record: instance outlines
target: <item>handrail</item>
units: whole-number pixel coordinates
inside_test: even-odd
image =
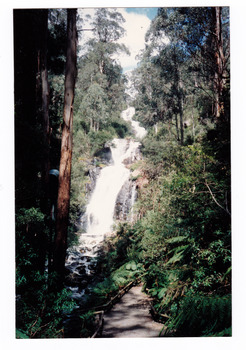
[[[155,321],[157,321],[157,320],[161,323],[163,322],[160,322],[160,317],[166,318],[170,318],[171,317],[165,314],[161,314],[157,312],[152,304],[151,305],[151,313]]]
[[[99,316],[99,324],[96,330],[92,336],[90,337],[92,338],[96,338],[96,337],[99,333],[102,334],[104,321],[104,312],[103,310],[101,311],[96,312],[93,314],[98,314]]]
[[[113,306],[116,300],[117,300],[123,296],[135,283],[139,282],[141,276],[136,279],[137,280],[132,281],[129,283],[118,292],[116,296],[113,297],[110,301],[103,305],[92,308],[89,310],[94,310],[94,315],[99,315],[99,324],[96,330],[92,336],[91,337],[91,338],[95,338],[99,333],[102,334],[104,321],[104,314],[105,310],[106,312],[110,310]]]
[[[96,330],[92,336],[91,337],[91,338],[95,338],[99,333],[102,334],[104,322],[104,313],[110,310],[113,306],[116,300],[120,299],[135,283],[139,283],[141,280],[142,275],[141,277],[140,275],[136,280],[134,280],[129,283],[124,287],[120,289],[116,296],[115,296],[105,304],[86,310],[82,310],[85,312],[85,311],[94,310],[94,315],[99,315],[99,324]],[[151,313],[155,321],[159,321],[160,323],[160,317],[166,318],[170,318],[169,316],[165,314],[161,314],[157,312],[152,304],[150,305]]]
[[[136,280],[132,281],[126,285],[126,286],[119,290],[119,292],[111,299],[105,304],[80,310],[83,313],[85,313],[89,311],[95,311],[107,310],[108,312],[110,305],[113,306],[113,302],[119,298],[120,298],[136,283],[140,283],[140,280],[141,276],[139,276]]]

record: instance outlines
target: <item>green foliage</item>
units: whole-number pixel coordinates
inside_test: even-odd
[[[46,247],[48,236],[48,228],[45,223],[45,215],[37,208],[26,209],[22,208],[16,214],[16,285],[18,289],[22,290],[33,280],[31,279],[37,280],[37,278],[40,274],[40,269],[42,269],[46,255],[45,247]]]
[[[69,313],[74,307],[74,303],[70,299],[70,294],[65,290],[58,292],[52,287],[53,276],[47,273],[45,266],[47,255],[48,234],[49,230],[46,224],[45,215],[41,212],[39,208],[28,208],[30,209],[21,208],[16,214],[16,291],[17,295],[16,306],[16,323],[17,331],[16,336],[18,339],[27,338],[55,338],[63,336],[63,329],[62,320],[65,313]]]
[[[23,333],[27,338],[56,338],[63,337],[64,332],[62,320],[63,321],[64,314],[69,313],[72,311],[75,305],[74,301],[70,301],[70,294],[65,288],[59,292],[48,292],[45,287],[44,280],[43,283],[43,290],[38,291],[34,287],[32,293],[39,293],[39,297],[34,304],[28,292],[19,299],[16,304],[17,322],[17,337],[23,337]]]
[[[16,339],[29,339],[29,337],[23,332],[17,329],[16,332]]]
[[[89,40],[83,48],[84,54],[80,59],[78,63],[78,71],[74,107],[73,161],[72,168],[71,194],[70,217],[70,225],[72,230],[76,230],[76,220],[81,214],[86,203],[86,184],[88,181],[88,173],[90,166],[94,166],[101,163],[100,158],[100,152],[105,148],[105,144],[110,142],[115,137],[123,138],[130,133],[128,124],[120,118],[120,112],[125,106],[125,79],[122,75],[122,68],[118,65],[113,57],[114,54],[121,51],[127,51],[125,47],[115,42],[123,35],[124,29],[120,26],[124,22],[122,15],[114,9],[97,9],[92,25],[95,29],[93,32],[93,39]]]
[[[80,337],[82,338],[86,338],[90,337],[93,334],[95,325],[95,314],[91,311],[88,312],[80,316],[81,322],[81,326]]]
[[[40,210],[36,208],[32,208],[28,209],[21,208],[17,214],[16,223],[18,225],[23,225],[38,224],[42,223],[44,219],[44,215]]]
[[[84,96],[80,106],[79,112],[82,118],[89,119],[91,124],[91,128],[95,131],[99,130],[99,124],[105,124],[108,116],[107,106],[106,103],[107,97],[103,89],[98,83],[92,83]]]
[[[178,307],[175,318],[168,324],[168,330],[175,329],[176,331],[175,335],[180,335],[186,333],[186,336],[198,336],[209,335],[221,332],[222,334],[227,333],[228,335],[228,329],[231,324],[231,300],[230,296],[221,297],[216,295],[208,296],[197,295],[195,296],[189,296],[183,298]],[[187,328],[187,324],[189,324],[189,328]]]
[[[231,316],[231,258],[230,217],[229,212],[225,209],[230,207],[229,196],[230,184],[228,180],[229,168],[226,150],[228,140],[224,133],[223,145],[216,142],[210,143],[204,142],[207,138],[206,133],[201,141],[181,147],[173,142],[165,140],[165,135],[151,134],[152,144],[148,135],[144,143],[143,151],[145,155],[144,165],[138,164],[150,182],[139,191],[136,209],[142,216],[133,226],[121,225],[118,229],[117,238],[111,244],[107,256],[103,262],[103,268],[108,271],[113,285],[112,275],[116,272],[142,265],[142,279],[145,284],[145,288],[153,299],[154,307],[167,327],[166,336],[230,336]],[[216,138],[221,135],[225,125],[217,125],[212,131]],[[219,152],[211,152],[215,148],[220,148]]]
[[[89,302],[94,306],[97,305],[101,305],[105,304],[114,296],[125,286],[130,282],[134,281],[144,272],[142,263],[138,263],[135,261],[130,261],[124,264],[120,264],[119,268],[114,267],[113,269],[111,265],[110,273],[109,277],[104,278],[102,282],[97,283],[95,287],[93,288],[93,292]],[[117,257],[114,257],[114,263],[119,261]],[[104,275],[108,272],[104,267]]]

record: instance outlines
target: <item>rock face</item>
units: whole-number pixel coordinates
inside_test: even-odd
[[[137,148],[134,153],[130,156],[124,159],[123,164],[127,167],[134,163],[135,162],[141,159],[141,155],[140,150],[141,149]]]
[[[112,153],[110,147],[105,145],[105,146],[102,150],[98,151],[95,155],[95,157],[98,157],[102,163],[106,165],[110,165],[112,162]]]
[[[112,153],[110,147],[105,147],[96,154],[94,159],[93,160],[89,165],[88,175],[90,180],[87,185],[87,193],[89,198],[91,194],[95,187],[96,183],[96,181],[99,175],[102,168],[102,165],[108,165],[112,164]],[[100,162],[100,166],[96,165]]]
[[[137,196],[136,187],[136,183],[131,180],[127,180],[121,189],[117,197],[115,208],[114,217],[116,220],[123,221],[127,221],[125,220],[131,221],[130,217],[129,216],[130,213]]]

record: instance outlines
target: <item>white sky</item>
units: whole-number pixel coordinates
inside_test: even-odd
[[[118,8],[117,10],[121,13],[126,20],[124,24],[122,25],[126,31],[125,36],[121,38],[118,42],[126,45],[131,53],[130,56],[121,53],[117,57],[122,67],[124,72],[133,68],[136,67],[138,61],[137,61],[136,57],[140,51],[140,50],[144,49],[145,43],[145,35],[150,25],[151,21],[146,15],[133,13],[127,13],[124,8]],[[93,15],[95,10],[87,8],[88,9],[80,9],[82,17],[83,19],[87,13],[88,14]],[[83,38],[80,44],[86,41],[92,34],[88,30],[83,33]],[[85,23],[82,27],[90,28],[90,25]]]

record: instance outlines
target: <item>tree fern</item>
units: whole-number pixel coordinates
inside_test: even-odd
[[[215,333],[218,334],[223,334],[223,330],[230,328],[231,324],[231,300],[230,296],[223,297],[215,296],[211,296],[193,295],[195,296],[183,297],[179,305],[179,310],[177,316],[169,322],[168,329],[171,330],[175,330],[177,335],[181,334],[189,336],[201,336]]]

